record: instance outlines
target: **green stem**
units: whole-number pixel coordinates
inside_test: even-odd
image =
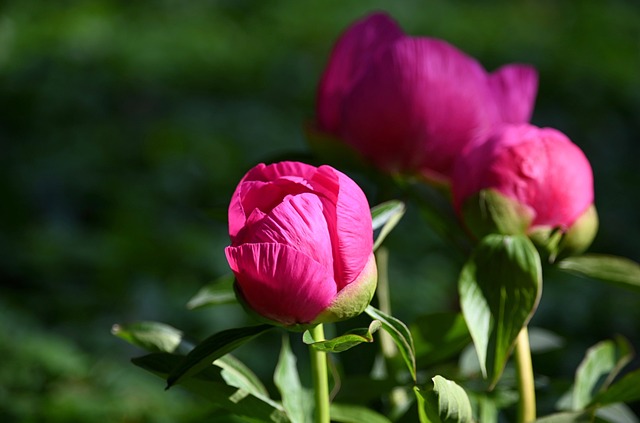
[[[378,308],[386,314],[391,315],[391,306],[389,286],[388,275],[388,267],[389,253],[387,248],[383,247],[379,247],[375,253],[378,272],[378,279],[376,291],[376,295],[378,300]],[[381,331],[380,336],[381,347],[382,353],[386,360],[392,360],[398,353],[397,348],[391,336],[385,331]]]
[[[536,410],[535,389],[533,371],[529,341],[529,337],[526,325],[521,331],[516,342],[515,355],[518,389],[520,396],[518,411],[518,423],[529,423],[535,421],[536,417]]]
[[[376,290],[376,294],[378,301],[378,306],[381,311],[389,315],[392,315],[388,274],[388,269],[389,253],[387,248],[381,246],[375,252],[378,271],[378,281]],[[380,336],[381,350],[387,364],[387,370],[393,377],[395,372],[394,361],[399,352],[397,347],[391,335],[385,331],[381,331]],[[405,410],[405,406],[408,402],[406,393],[401,387],[396,387],[391,390],[389,399],[392,411],[392,415],[400,414]]]
[[[310,346],[311,365],[314,387],[314,395],[316,407],[315,423],[330,423],[330,408],[327,363],[327,356],[325,352],[319,351]],[[322,323],[309,330],[316,342],[325,340],[324,332]]]

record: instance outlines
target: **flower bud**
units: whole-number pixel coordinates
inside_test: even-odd
[[[486,138],[496,125],[507,122],[521,123],[529,120],[537,88],[537,73],[532,67],[521,65],[508,65],[489,75],[476,60],[444,41],[432,38],[406,36],[394,21],[385,14],[376,13],[352,25],[337,41],[319,85],[317,104],[317,129],[341,139],[378,167],[390,173],[419,174],[430,180],[447,183],[450,178],[454,160],[470,142]]]
[[[552,128],[540,128],[527,124],[501,126],[485,143],[469,148],[458,160],[453,174],[452,185],[454,207],[461,216],[469,230],[479,238],[494,231],[505,234],[525,233],[554,260],[559,254],[574,254],[585,250],[591,243],[597,231],[598,221],[594,205],[593,180],[592,169],[584,153],[562,133]]]
[[[229,209],[229,230],[231,244],[225,251],[228,262],[236,277],[236,293],[246,308],[272,323],[297,329],[313,324],[343,320],[360,314],[370,302],[376,287],[377,270],[372,250],[373,242],[372,220],[367,199],[356,183],[344,174],[329,166],[316,167],[296,162],[282,162],[269,165],[260,164],[249,171],[240,182],[232,197]]]

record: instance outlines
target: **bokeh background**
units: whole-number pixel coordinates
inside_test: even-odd
[[[317,81],[335,39],[350,22],[374,10],[387,10],[410,34],[441,37],[479,59],[489,71],[507,62],[527,62],[540,70],[540,90],[532,123],[559,128],[583,149],[593,164],[601,229],[591,251],[618,254],[640,261],[640,2],[634,1],[461,1],[217,0],[185,2],[176,0],[137,2],[116,0],[70,1],[5,0],[0,7],[0,418],[4,422],[112,421],[131,422],[200,421],[207,415],[207,405],[175,389],[164,393],[162,382],[131,365],[128,359],[141,353],[110,335],[111,324],[154,319],[179,327],[196,338],[249,321],[234,305],[189,312],[184,305],[200,286],[229,272],[222,250],[227,243],[225,208],[239,178],[257,162],[308,155],[302,125],[313,117]],[[545,292],[533,325],[554,331],[566,340],[562,350],[535,358],[536,371],[570,379],[588,345],[620,333],[640,348],[640,296],[595,281],[552,274],[545,282]],[[419,314],[449,309],[455,302],[455,282],[460,265],[410,204],[407,215],[386,243],[391,251],[392,303],[399,317],[409,322]],[[277,352],[265,340],[265,345],[238,352],[261,375],[270,375]]]

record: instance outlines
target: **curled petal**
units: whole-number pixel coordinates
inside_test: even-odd
[[[528,65],[514,64],[510,64],[502,67],[490,75],[489,80],[490,85],[493,92],[504,123],[523,123],[528,122],[531,118],[538,86],[538,75],[536,69]]]
[[[319,84],[317,100],[317,118],[319,130],[335,134],[338,129],[341,104],[344,97],[367,64],[371,57],[391,42],[404,35],[401,29],[388,15],[381,13],[375,13],[355,23],[347,29],[337,42],[330,56],[329,62]]]
[[[237,243],[242,243],[244,239],[252,243],[272,243],[283,244],[307,255],[333,273],[333,266],[332,249],[328,226],[323,213],[323,204],[319,198],[313,194],[306,193],[294,196],[288,196],[267,215],[262,214],[259,220],[253,224],[248,224],[242,231],[242,235],[238,236]]]
[[[307,180],[317,172],[315,167],[299,162],[281,162],[269,165],[260,164],[251,169],[243,178],[238,185],[231,199],[228,214],[230,236],[233,242],[241,229],[246,225],[248,217],[257,209],[264,213],[268,213],[288,195],[293,195],[313,191]]]
[[[249,306],[258,313],[267,318],[285,325],[304,324],[313,321],[332,301],[337,293],[337,289],[331,274],[321,265],[306,255],[282,244],[245,244],[238,247],[227,247],[225,251],[229,264],[235,275],[240,292]]]
[[[339,176],[339,191],[335,208],[325,208],[327,215],[327,221],[331,223],[329,228],[333,233],[334,268],[336,273],[336,281],[338,285],[338,290],[342,290],[345,286],[354,282],[365,266],[371,253],[373,245],[373,233],[370,209],[365,195],[359,186],[352,180],[342,173],[334,169],[329,169]]]

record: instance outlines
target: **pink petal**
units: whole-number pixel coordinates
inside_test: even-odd
[[[317,100],[317,117],[319,130],[335,134],[339,126],[340,111],[342,100],[371,58],[381,49],[394,40],[404,35],[401,29],[388,15],[381,13],[375,13],[355,23],[347,29],[335,44],[328,63],[319,85]]]
[[[323,211],[323,203],[315,194],[301,194],[294,196],[288,196],[267,215],[262,214],[257,222],[252,224],[248,223],[238,236],[233,245],[238,245],[242,243],[274,243],[283,244],[310,257],[327,269],[333,272],[333,261],[331,241],[327,224]]]
[[[281,162],[270,165],[260,164],[249,170],[240,182],[231,198],[228,215],[230,236],[233,242],[238,233],[246,224],[246,219],[256,208],[265,213],[271,211],[287,195],[292,195],[312,191],[306,179],[313,176],[316,171],[316,167],[297,162]]]
[[[593,203],[593,177],[591,167],[583,152],[562,133],[552,128],[538,128],[532,125],[522,124],[518,125],[504,125],[484,144],[466,153],[459,161],[453,180],[453,187],[454,206],[459,210],[465,199],[485,188],[493,188],[505,195],[531,207],[536,212],[532,226],[542,225],[568,227]]]
[[[269,319],[288,325],[310,322],[331,303],[337,292],[336,286],[329,271],[309,257],[285,245],[277,244],[245,244],[238,247],[227,247],[225,251],[229,263],[237,279],[238,285],[247,304],[258,313]]]
[[[492,74],[490,76],[489,82],[494,93],[502,117],[502,121],[506,123],[523,123],[528,122],[531,118],[538,86],[538,75],[536,69],[527,65],[515,64],[511,64],[502,67]]]
[[[449,44],[435,39],[406,37],[395,42],[371,62],[367,71],[354,87],[343,108],[343,138],[380,167],[388,171],[431,170],[446,176],[450,174],[454,159],[474,138],[486,136],[491,127],[498,121],[498,112],[487,82],[486,72],[476,61]]]
[[[335,278],[339,290],[354,281],[362,271],[372,251],[373,241],[373,234],[371,216],[369,205],[365,195],[361,189],[354,181],[344,174],[329,166],[321,166],[312,182],[317,192],[323,195],[324,212],[331,236],[333,250]]]

